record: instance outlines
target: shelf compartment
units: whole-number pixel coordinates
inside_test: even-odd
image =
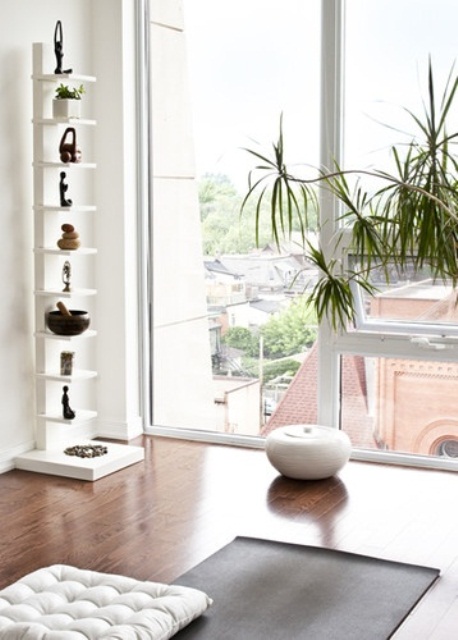
[[[97,165],[94,163],[81,162],[77,163],[65,163],[58,161],[39,161],[31,163],[34,168],[54,168],[61,169],[66,168],[91,169],[95,169]]]
[[[96,77],[94,76],[77,74],[69,73],[62,73],[60,74],[46,74],[32,75],[32,79],[34,80],[46,82],[58,82],[61,80],[68,80],[76,82],[87,82],[96,83]]]
[[[36,254],[59,255],[64,256],[87,255],[93,255],[97,254],[97,249],[89,247],[81,247],[75,250],[63,250],[58,248],[48,247],[37,247],[33,249]]]
[[[67,419],[63,418],[62,414],[43,414],[39,413],[37,417],[48,422],[61,423],[69,426],[73,426],[85,423],[94,420],[97,416],[97,412],[88,410],[81,410],[75,409],[75,414],[76,414],[74,419]]]
[[[73,336],[58,335],[47,331],[38,331],[34,334],[36,338],[48,339],[53,340],[59,340],[67,342],[71,342],[77,340],[95,337],[98,333],[94,330],[89,329],[81,334]]]
[[[66,382],[70,383],[77,382],[94,379],[98,376],[98,372],[91,370],[87,370],[77,369],[70,375],[61,375],[59,371],[39,372],[35,374],[37,378],[41,380],[45,380],[61,382],[65,383]]]
[[[96,126],[97,122],[93,119],[71,117],[67,118],[40,118],[32,120],[33,124],[40,125],[51,126],[55,126],[63,124],[72,125]]]
[[[85,289],[75,289],[69,292],[65,292],[57,289],[39,290],[34,291],[34,296],[47,297],[57,297],[70,298],[80,296],[93,296],[97,294],[97,289],[92,289],[87,288]]]
[[[73,205],[68,207],[64,207],[57,205],[34,205],[33,210],[37,212],[47,212],[45,211],[53,212],[74,213],[91,212],[95,212],[98,208],[94,205]]]

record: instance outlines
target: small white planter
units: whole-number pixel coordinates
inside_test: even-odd
[[[81,110],[81,100],[75,99],[53,99],[53,118],[80,118]]]

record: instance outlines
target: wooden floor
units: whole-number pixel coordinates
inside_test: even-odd
[[[38,567],[56,563],[65,563],[84,568],[165,582],[171,581],[239,535],[249,536],[328,547],[395,560],[441,568],[440,578],[394,637],[398,640],[453,640],[458,638],[458,474],[351,462],[334,479],[307,483],[284,479],[271,467],[262,451],[243,449],[161,438],[144,437],[134,443],[145,445],[146,461],[92,483],[42,475],[16,470],[0,476],[0,589]]]

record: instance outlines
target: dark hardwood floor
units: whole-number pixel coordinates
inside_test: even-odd
[[[452,640],[458,637],[458,515],[455,500],[458,495],[458,474],[355,462],[350,462],[335,478],[318,482],[297,482],[280,477],[267,461],[263,451],[211,445],[161,438],[143,437],[134,444],[144,443],[146,460],[93,483],[42,475],[16,470],[0,476],[0,589],[38,567],[58,563],[164,582],[171,581],[239,535],[249,536],[328,547],[400,561],[441,568],[441,577],[395,635],[396,640]]]

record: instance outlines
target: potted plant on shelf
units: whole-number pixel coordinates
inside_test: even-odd
[[[81,99],[85,91],[84,87],[82,84],[78,87],[70,87],[61,83],[55,90],[55,97],[53,101],[53,117],[66,119],[71,118],[80,118]]]
[[[272,234],[278,246],[283,235],[290,235],[295,224],[300,228],[304,254],[307,260],[318,268],[319,277],[308,298],[315,307],[319,319],[327,318],[335,330],[348,326],[355,318],[355,284],[370,294],[378,292],[371,275],[375,270],[389,281],[389,273],[401,273],[408,269],[420,273],[427,270],[432,279],[455,287],[458,281],[458,156],[452,151],[458,140],[458,131],[450,131],[447,124],[458,92],[458,76],[450,76],[440,100],[436,100],[432,68],[429,64],[428,93],[421,116],[406,109],[416,130],[408,142],[395,145],[390,149],[394,167],[392,172],[376,169],[343,169],[336,165],[330,169],[316,168],[314,176],[303,179],[292,174],[286,164],[281,120],[278,141],[273,144],[273,155],[255,149],[244,149],[256,159],[256,166],[250,171],[248,189],[242,205],[242,214],[249,200],[255,199],[255,224],[257,238],[263,214],[267,208]],[[309,241],[309,217],[319,205],[319,189],[328,190],[339,204],[339,216],[331,242],[326,245]],[[350,234],[350,242],[344,243],[344,236]]]

